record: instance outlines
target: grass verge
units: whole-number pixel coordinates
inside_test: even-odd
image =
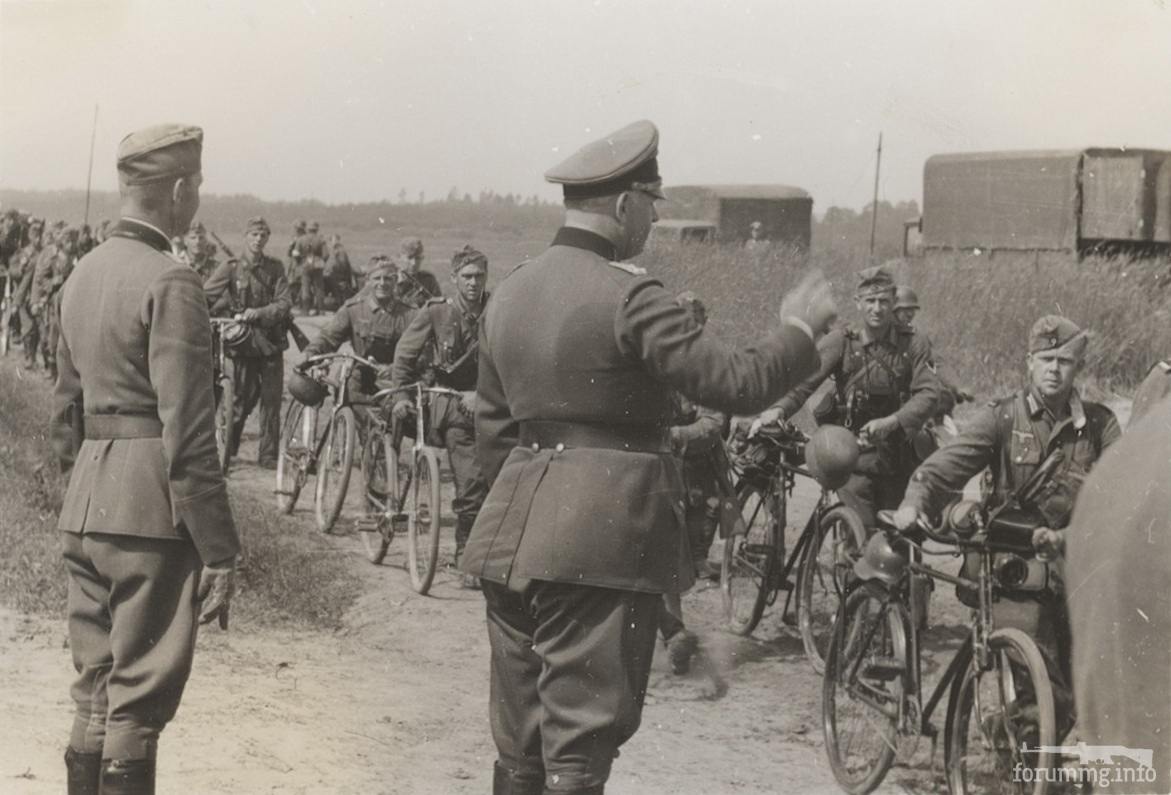
[[[64,615],[67,578],[61,558],[61,541],[56,526],[65,484],[48,441],[50,385],[38,374],[24,373],[9,360],[0,364],[0,476],[0,549],[0,603],[24,612],[51,615]],[[347,564],[344,553],[326,539],[307,532],[302,521],[279,515],[247,493],[232,493],[232,507],[238,526],[245,529],[249,549],[247,569],[241,572],[238,594],[233,606],[233,618],[246,625],[285,625],[337,629],[346,610],[360,594],[361,586]]]

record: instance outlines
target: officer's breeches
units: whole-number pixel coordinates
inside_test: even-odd
[[[246,420],[259,402],[259,424],[260,430],[258,460],[262,462],[277,459],[280,430],[280,411],[283,386],[283,355],[264,358],[229,358],[228,365],[231,369],[235,392],[235,418],[233,434],[233,455],[236,452]]]
[[[527,778],[544,774],[547,790],[569,792],[605,783],[618,748],[635,733],[639,725],[659,621],[661,595],[534,580],[521,595],[486,580],[483,585],[487,606],[487,622],[491,648],[490,719],[501,766],[517,777]]]
[[[67,612],[70,646],[78,677],[70,691],[77,707],[69,744],[80,753],[101,753],[105,759],[152,759],[156,756],[158,735],[175,714],[192,665],[197,624],[196,593],[201,562],[193,545],[184,540],[92,533],[63,533],[65,562],[69,577]]]

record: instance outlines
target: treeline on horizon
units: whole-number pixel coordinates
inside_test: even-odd
[[[545,240],[561,220],[561,203],[541,200],[537,195],[525,197],[482,190],[475,199],[452,188],[444,198],[428,200],[422,193],[411,203],[401,191],[398,201],[332,204],[306,198],[295,202],[263,200],[251,195],[203,195],[198,219],[213,231],[227,239],[238,239],[248,218],[259,215],[267,218],[276,236],[287,236],[296,220],[319,221],[325,234],[383,230],[396,234],[421,234],[447,229],[485,229]],[[813,249],[841,254],[867,255],[873,205],[867,204],[861,211],[831,206],[813,217]],[[53,220],[62,219],[71,224],[81,224],[85,214],[85,192],[80,190],[45,191],[0,189],[0,209],[14,208]],[[904,221],[920,214],[916,201],[892,202],[879,201],[874,257],[884,259],[901,255]],[[90,199],[89,223],[93,226],[105,219],[112,220],[118,217],[119,199],[116,192],[92,192]]]

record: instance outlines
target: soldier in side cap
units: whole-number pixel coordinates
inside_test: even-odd
[[[219,266],[219,261],[214,255],[214,248],[209,244],[206,227],[200,222],[195,222],[188,231],[184,239],[185,246],[181,259],[199,275],[201,281],[205,282]]]
[[[42,331],[41,353],[48,378],[56,382],[57,374],[56,350],[60,331],[60,290],[71,274],[77,258],[78,230],[74,228],[65,228],[57,237],[56,241],[38,261],[33,278],[29,300]]]
[[[185,230],[199,207],[202,129],[168,123],[124,137],[117,152],[123,217],[111,228],[110,238],[81,260],[62,290],[59,376],[54,395],[53,441],[64,471],[71,473],[59,521],[70,584],[68,595],[69,643],[79,677],[71,689],[77,711],[66,759],[69,793],[153,793],[159,733],[174,715],[192,665],[197,625],[216,619],[226,629],[239,543],[214,443],[211,340],[207,304],[197,276],[172,256],[168,238]]]
[[[296,252],[299,258],[302,279],[301,298],[301,308],[306,314],[315,315],[324,309],[325,288],[324,281],[324,272],[327,255],[326,242],[319,233],[319,224],[315,221],[308,224],[304,233],[298,236],[295,242]]]
[[[340,307],[346,301],[357,292],[357,279],[346,249],[339,234],[334,234],[329,237],[328,253],[329,257],[325,271],[325,281],[326,293],[336,301],[336,306]]]
[[[934,453],[915,470],[894,520],[901,529],[911,528],[920,517],[935,518],[946,504],[959,498],[968,480],[989,466],[993,482],[990,505],[1003,505],[1051,456],[1060,456],[1059,464],[1042,487],[1035,509],[1046,524],[1034,533],[1034,545],[1051,560],[1059,559],[1074,502],[1084,479],[1105,448],[1120,438],[1120,426],[1113,412],[1104,405],[1081,400],[1074,382],[1084,366],[1087,335],[1068,318],[1051,315],[1040,318],[1030,330],[1026,362],[1030,385],[1020,393],[992,402],[978,412],[957,438]],[[1004,593],[993,609],[996,626],[1016,626],[1034,637],[1045,656],[1053,686],[1060,738],[1073,721],[1073,696],[1070,686],[1070,636],[1058,566],[1034,559],[1029,565],[1048,568],[1037,580],[1047,584],[1037,590]]]
[[[815,339],[831,321],[835,311],[824,280],[812,275],[781,303],[782,326],[751,349],[733,349],[708,334],[658,281],[626,261],[642,251],[656,216],[655,201],[663,196],[657,165],[658,131],[650,121],[639,121],[588,145],[545,174],[564,187],[566,214],[550,248],[503,279],[481,316],[475,428],[478,460],[491,487],[472,531],[459,568],[481,579],[486,600],[491,657],[491,723],[499,754],[494,773],[494,793],[601,793],[618,749],[638,728],[655,640],[662,593],[678,593],[693,584],[694,571],[684,529],[685,492],[668,433],[674,390],[719,410],[742,413],[759,410],[817,366]]]
[[[473,416],[478,365],[478,322],[488,298],[486,287],[488,261],[485,254],[466,244],[452,257],[451,278],[455,291],[455,298],[431,298],[415,315],[400,342],[394,358],[393,386],[404,386],[433,377],[437,385],[465,393],[462,399],[433,395],[428,426],[447,450],[454,478],[455,492],[452,504],[457,520],[455,535],[457,564],[462,554],[476,516],[487,492],[487,486],[476,461]],[[407,420],[413,406],[412,400],[401,398],[393,408],[394,416],[401,421]],[[462,583],[467,587],[475,587],[475,580],[466,576]]]
[[[275,469],[279,445],[281,396],[283,389],[283,351],[288,348],[287,327],[291,311],[291,299],[283,265],[279,260],[266,255],[263,250],[270,236],[270,227],[263,217],[253,217],[247,222],[243,255],[221,264],[205,282],[204,287],[213,316],[237,317],[254,328],[248,342],[234,349],[228,359],[237,398],[231,445],[231,455],[236,456],[245,422],[258,403],[260,432],[258,464],[265,469]]]
[[[307,222],[303,220],[297,220],[294,224],[292,237],[289,244],[287,254],[289,263],[286,271],[286,275],[290,288],[290,298],[294,307],[300,307],[303,276],[303,266],[304,256],[299,247],[300,237],[306,233]]]
[[[442,291],[438,281],[434,274],[421,268],[424,258],[423,242],[418,237],[408,237],[402,241],[398,275],[399,284],[398,289],[399,300],[419,309],[431,299],[442,297]]]
[[[750,436],[761,426],[793,417],[826,379],[833,378],[833,388],[812,411],[817,423],[842,425],[869,442],[859,458],[850,480],[837,493],[844,503],[858,513],[865,527],[874,528],[877,510],[897,508],[916,461],[912,439],[937,412],[943,398],[943,388],[932,365],[930,345],[912,329],[895,323],[893,313],[895,285],[890,272],[881,266],[862,270],[854,299],[863,321],[861,328],[846,326],[829,333],[820,343],[821,368],[754,421]]]
[[[1068,529],[1064,573],[1073,647],[1072,672],[1078,712],[1078,737],[1088,744],[1151,750],[1151,771],[1137,778],[1112,777],[1107,793],[1171,793],[1171,400],[1163,399],[1152,405],[1103,456],[1083,485]]]
[[[37,261],[43,248],[44,234],[44,219],[34,217],[29,220],[27,235],[28,242],[16,255],[14,264],[10,268],[10,273],[15,285],[13,304],[18,307],[22,340],[25,356],[25,367],[30,370],[36,367],[36,357],[39,347],[40,331],[38,318],[33,313],[29,298]]]

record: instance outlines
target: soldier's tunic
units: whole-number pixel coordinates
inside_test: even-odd
[[[462,296],[433,299],[417,312],[400,340],[395,356],[392,380],[394,386],[405,386],[433,376],[438,386],[465,392],[475,391],[478,371],[478,324],[482,309],[489,296],[485,293],[478,306],[468,306]],[[451,506],[457,517],[456,540],[457,550],[462,551],[476,515],[487,493],[487,485],[476,461],[473,418],[462,409],[460,398],[433,394],[430,403],[429,427],[447,449],[454,478],[455,495]]]
[[[77,709],[70,746],[81,752],[101,752],[105,758],[153,759],[158,734],[175,713],[192,664],[198,604],[195,597],[201,563],[217,565],[237,554],[239,544],[214,444],[210,333],[206,301],[195,274],[169,256],[168,239],[152,227],[124,219],[113,227],[112,236],[83,259],[64,288],[58,358],[60,373],[54,396],[53,441],[69,480],[58,525],[65,537],[65,558],[70,577],[68,604],[70,647],[79,677],[71,690]]]
[[[324,269],[327,256],[326,241],[317,232],[307,232],[296,239],[296,247],[301,259],[302,283],[302,310],[317,312],[324,308],[325,289],[324,284]]]
[[[1136,423],[1171,392],[1171,360],[1159,361],[1149,372],[1136,391],[1132,405],[1131,414],[1128,427]]]
[[[348,253],[340,243],[332,247],[325,272],[325,283],[326,291],[334,297],[339,306],[353,296],[356,291],[354,274]]]
[[[1152,406],[1145,418],[1130,427],[1120,441],[1105,453],[1084,484],[1069,528],[1065,561],[1066,591],[1073,641],[1072,673],[1078,708],[1079,736],[1085,743],[1153,750],[1154,780],[1125,782],[1116,777],[1104,791],[1130,793],[1171,792],[1171,401],[1165,399]]]
[[[400,269],[399,280],[395,290],[399,301],[416,308],[422,308],[430,299],[442,297],[443,293],[438,281],[434,274],[429,271],[422,270],[412,273],[404,269]]]
[[[35,365],[40,336],[38,321],[32,310],[29,300],[36,262],[41,250],[40,240],[28,243],[15,257],[15,263],[12,267],[16,269],[12,274],[15,287],[13,297],[14,305],[19,308],[22,337],[26,365],[30,367]]]
[[[838,329],[825,336],[817,346],[822,360],[818,371],[775,404],[785,418],[792,417],[827,378],[833,378],[833,388],[812,412],[819,424],[830,423],[842,425],[856,433],[869,421],[895,414],[899,427],[894,433],[862,452],[850,480],[838,492],[839,497],[862,518],[865,527],[874,528],[876,510],[897,508],[915,463],[911,441],[942,404],[943,388],[932,366],[930,345],[911,329],[892,323],[884,337],[872,339],[869,330]]]
[[[283,266],[279,260],[263,254],[255,261],[246,253],[242,258],[228,260],[218,267],[203,285],[213,316],[231,316],[250,308],[258,310],[251,343],[228,358],[236,396],[232,451],[235,456],[246,419],[259,402],[260,435],[258,461],[262,464],[275,462],[278,452],[280,429],[280,409],[283,386],[283,351],[288,348],[287,325],[290,317],[291,303]]]
[[[494,293],[481,323],[476,428],[479,461],[491,486],[470,537],[460,569],[483,579],[491,646],[491,722],[502,765],[515,779],[543,780],[553,789],[594,786],[606,781],[616,750],[638,727],[658,620],[660,593],[682,591],[693,583],[693,568],[683,526],[685,496],[680,470],[667,438],[674,389],[701,404],[740,414],[759,410],[816,368],[817,354],[807,333],[787,325],[754,349],[734,350],[718,342],[656,281],[613,259],[615,250],[607,240],[581,229],[561,228],[548,251],[508,276]]]
[[[30,303],[37,317],[41,333],[40,347],[43,361],[50,374],[55,378],[57,373],[56,352],[60,329],[60,291],[73,270],[74,258],[68,250],[60,245],[55,245],[46,249],[38,260],[31,287]]]
[[[200,278],[201,282],[206,282],[219,266],[219,262],[209,250],[200,255],[196,255],[187,250],[181,256],[182,261],[194,270]]]
[[[322,329],[318,338],[304,350],[305,357],[337,351],[345,342],[350,342],[356,355],[389,366],[394,362],[396,348],[415,311],[392,299],[385,308],[370,293],[349,298]],[[378,390],[377,374],[364,367],[355,367],[351,380],[351,390],[355,397],[368,396]]]
[[[1120,438],[1120,427],[1114,414],[1104,405],[1082,401],[1075,392],[1063,417],[1053,416],[1030,390],[990,404],[974,415],[958,437],[932,455],[914,471],[904,502],[929,515],[937,515],[949,502],[959,499],[967,482],[986,467],[991,469],[993,484],[992,506],[1004,504],[1056,448],[1062,450],[1063,460],[1044,488],[1036,506],[1050,529],[1065,528],[1083,480],[1105,448]],[[1059,727],[1069,722],[1073,707],[1069,676],[1069,628],[1060,588],[1060,566],[1050,566],[1058,586],[1045,591],[1006,595],[993,607],[996,626],[1018,626],[1034,638],[1045,655],[1053,684]]]

